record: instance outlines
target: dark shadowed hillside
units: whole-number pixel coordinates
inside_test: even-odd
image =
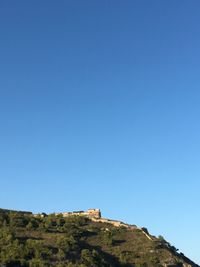
[[[20,266],[31,267],[55,266],[60,267],[64,266],[73,267],[77,266],[84,267],[118,267],[151,267],[155,266],[159,267],[166,266],[171,267],[175,266],[180,267],[198,266],[187,258],[182,253],[178,253],[176,248],[171,245],[161,237],[157,238],[150,235],[146,229],[126,225],[114,226],[111,221],[92,220],[84,216],[70,216],[65,218],[62,214],[58,215],[36,216],[30,213],[18,212],[13,212],[6,210],[0,210],[0,266],[18,267]]]

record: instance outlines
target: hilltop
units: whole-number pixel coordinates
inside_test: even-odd
[[[49,267],[51,266],[62,267],[66,266],[71,267],[116,267],[199,267],[180,252],[162,237],[156,237],[149,234],[147,228],[140,228],[135,225],[130,225],[119,221],[102,218],[101,213],[99,209],[90,209],[87,211],[69,212],[50,214],[32,214],[31,212],[19,211],[13,211],[0,209],[0,266],[17,267]]]

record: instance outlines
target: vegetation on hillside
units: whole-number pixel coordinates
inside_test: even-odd
[[[85,217],[72,216],[64,219],[62,215],[56,216],[54,214],[43,217],[35,217],[30,214],[25,214],[17,212],[0,211],[0,266],[17,267],[47,267],[51,266],[62,267],[66,266],[71,267],[118,267],[142,267],[183,266],[197,266],[183,255],[178,253],[175,247],[173,247],[161,237],[149,240],[140,229],[117,228],[109,224],[97,222],[93,222]],[[182,265],[187,263],[191,265]]]

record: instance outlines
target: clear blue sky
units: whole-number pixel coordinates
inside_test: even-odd
[[[161,235],[195,261],[200,263],[199,249],[200,231],[199,197],[200,179],[200,36],[200,1],[121,0],[75,0],[45,1],[33,0],[1,0],[0,5],[0,178],[1,184],[0,207],[13,209],[52,212],[57,211],[80,210],[95,207],[101,208],[104,216],[147,227],[153,235]]]

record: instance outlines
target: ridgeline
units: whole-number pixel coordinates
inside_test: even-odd
[[[129,225],[118,221],[101,218],[100,210],[96,209],[92,210],[75,212],[59,213],[48,215],[44,213],[40,214],[32,214],[31,212],[15,211],[0,209],[0,267],[48,267],[52,266],[61,267],[150,267],[199,267],[193,262],[181,253],[161,236],[157,237],[150,235],[146,228],[140,228],[134,225]]]

